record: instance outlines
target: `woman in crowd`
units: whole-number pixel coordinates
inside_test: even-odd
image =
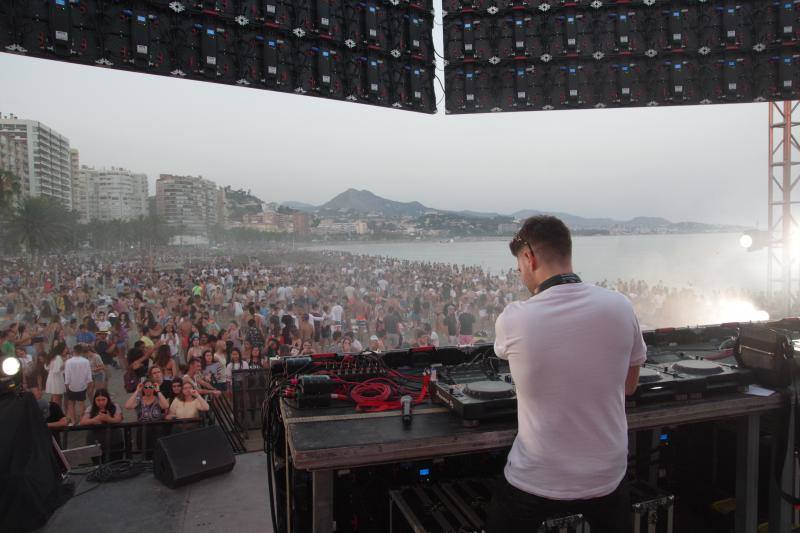
[[[263,364],[262,359],[261,348],[258,346],[253,346],[250,350],[250,356],[247,362],[249,368],[261,368]]]
[[[266,357],[277,357],[280,345],[278,341],[279,340],[274,337],[270,337],[267,343],[266,350]]]
[[[300,352],[300,355],[312,355],[316,353],[313,347],[313,344],[311,340],[305,340],[302,344],[302,348]]]
[[[68,349],[72,349],[77,342],[76,337],[78,328],[77,327],[77,318],[71,318],[68,323],[68,324],[64,326],[64,339],[66,343]]]
[[[178,365],[181,363],[180,358],[180,350],[181,342],[175,326],[174,322],[170,321],[166,325],[164,331],[161,336],[161,340],[169,347],[171,357]]]
[[[190,338],[190,346],[187,351],[187,357],[186,355],[187,362],[194,358],[200,358],[202,355],[203,349],[199,335],[195,334]]]
[[[91,404],[87,407],[80,421],[80,425],[95,426],[104,426],[122,422],[122,411],[118,404],[113,402],[109,393],[106,389],[97,389],[94,394]],[[100,444],[104,457],[113,460],[121,458],[124,446],[122,433],[119,428],[108,428],[106,429],[99,429],[87,432],[87,445]]]
[[[159,388],[159,385],[149,378],[146,378],[144,382],[139,383],[136,390],[128,399],[124,405],[125,409],[136,411],[138,422],[150,422],[162,420],[169,407],[168,400],[164,397]]]
[[[147,377],[143,382],[139,383],[136,390],[128,399],[124,405],[125,409],[136,411],[137,421],[141,423],[155,422],[163,420],[169,408],[169,402],[159,389],[159,384]],[[137,447],[145,452],[145,459],[151,459],[156,439],[163,434],[161,425],[139,427],[136,433],[136,439]],[[158,367],[152,367],[151,374],[153,369],[158,369]]]
[[[205,381],[211,384],[216,389],[222,392],[227,392],[227,384],[225,367],[220,364],[215,358],[213,353],[210,349],[206,349],[203,353],[201,361],[203,374]]]
[[[236,370],[245,370],[249,368],[248,362],[241,360],[241,353],[239,349],[234,346],[231,350],[230,355],[231,361],[226,366],[227,389],[229,398],[230,396],[231,398],[233,389],[233,372]]]
[[[208,404],[190,382],[186,381],[182,385],[181,393],[177,396],[173,400],[169,408],[169,414],[165,417],[170,420],[179,419],[189,419],[198,418],[201,412],[206,412],[210,409]]]
[[[87,392],[88,396],[91,396],[95,390],[106,389],[107,380],[105,363],[100,355],[94,351],[90,351],[87,356],[91,366],[92,377],[92,381]]]
[[[215,348],[214,355],[215,360],[220,363],[223,368],[227,365],[228,361],[227,352],[227,343],[223,340],[219,340],[214,343]]]
[[[172,357],[172,354],[170,346],[166,344],[162,344],[156,349],[154,361],[154,365],[160,368],[162,371],[164,381],[171,381],[174,379],[178,379],[179,373],[175,361]]]
[[[65,341],[57,344],[49,353],[45,366],[47,373],[45,392],[51,395],[49,400],[63,408],[62,399],[65,393],[64,370],[64,364],[66,356],[68,350]]]

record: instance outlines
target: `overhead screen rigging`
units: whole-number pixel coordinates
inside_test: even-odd
[[[447,113],[464,113],[753,102],[797,99],[800,67],[798,0],[733,0],[443,0],[446,107]]]
[[[125,70],[343,100],[428,113],[437,111],[434,92],[435,60],[432,37],[433,11],[432,0],[186,0],[180,1],[158,0],[121,1],[107,0],[5,0],[0,3],[0,50],[36,57]]]

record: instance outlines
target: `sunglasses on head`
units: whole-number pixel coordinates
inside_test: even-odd
[[[513,238],[510,243],[510,247],[514,255],[518,255],[517,254],[523,245],[527,245],[532,255],[536,255],[535,254],[532,247],[530,243],[523,238],[518,232]]]

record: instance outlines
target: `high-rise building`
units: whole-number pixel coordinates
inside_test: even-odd
[[[21,176],[23,196],[47,196],[58,200],[68,209],[72,208],[71,160],[69,139],[38,121],[20,119],[13,115],[0,116],[0,136],[6,137],[8,141],[24,143],[27,150],[27,176]]]
[[[162,174],[156,182],[156,202],[157,212],[167,225],[180,230],[182,234],[193,235],[206,235],[209,227],[225,223],[224,190],[218,188],[215,183],[200,176],[181,176]]]
[[[72,148],[70,152],[72,195],[72,205],[73,211],[78,212],[80,222],[88,222],[91,218],[88,204],[89,196],[88,184],[86,180],[86,174],[83,173],[80,165],[79,150]]]
[[[131,220],[148,215],[148,183],[146,174],[137,173],[121,168],[99,169],[83,166],[81,170],[82,181],[87,184],[87,218],[91,220],[107,221],[112,220]]]

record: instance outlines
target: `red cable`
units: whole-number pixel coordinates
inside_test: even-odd
[[[376,412],[397,409],[402,407],[399,399],[390,401],[386,400],[380,400],[372,398],[359,401],[353,398],[356,403],[356,410],[364,412]],[[417,397],[412,401],[414,405],[422,403],[427,396],[430,376],[426,374],[423,379],[423,385],[421,390]],[[351,394],[351,398],[353,392],[355,392],[355,387]],[[369,381],[378,381],[378,379]]]

